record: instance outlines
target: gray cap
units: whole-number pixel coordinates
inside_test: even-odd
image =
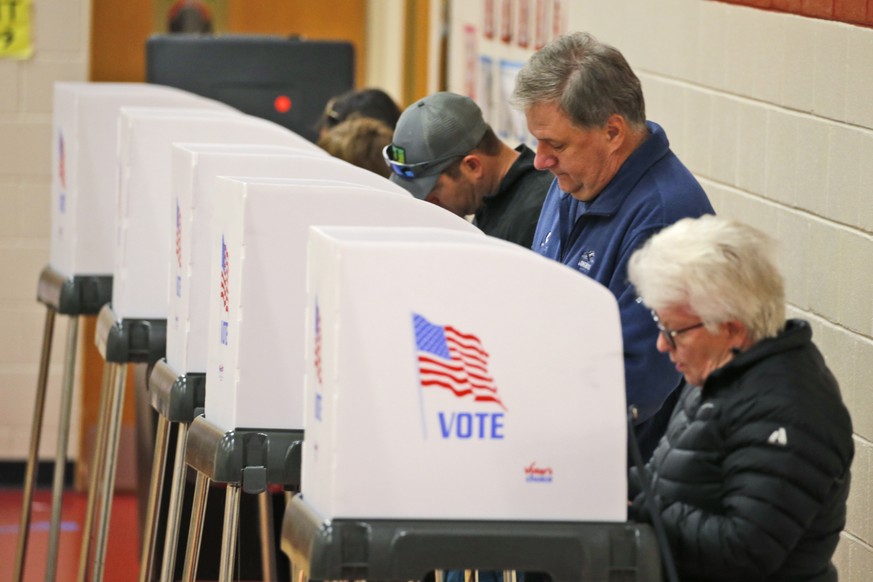
[[[433,188],[439,176],[455,159],[466,154],[477,146],[483,137],[488,127],[477,104],[471,98],[448,92],[439,92],[421,99],[411,105],[401,114],[396,127],[391,148],[401,151],[405,164],[413,164],[441,160],[433,166],[425,169],[417,178],[407,178],[392,172],[390,180],[411,192],[416,198],[424,199]]]

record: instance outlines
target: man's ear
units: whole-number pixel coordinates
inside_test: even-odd
[[[484,173],[484,166],[483,161],[479,155],[474,153],[470,153],[463,158],[460,165],[463,172],[470,177],[477,179],[481,179]]]
[[[627,138],[629,129],[627,121],[624,117],[618,114],[611,114],[607,120],[605,129],[607,140],[611,147],[612,151],[618,150],[624,143]]]

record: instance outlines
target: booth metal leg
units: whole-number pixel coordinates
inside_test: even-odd
[[[53,479],[51,514],[49,533],[47,562],[45,578],[46,582],[53,582],[56,576],[64,482],[69,436],[77,345],[79,316],[71,316],[67,332],[64,362],[63,381],[60,406],[60,414]]]
[[[106,547],[111,514],[112,500],[116,474],[116,465],[121,426],[121,422],[126,380],[126,365],[113,363],[112,366],[117,369],[113,372],[115,381],[111,394],[111,403],[108,421],[106,443],[106,453],[103,465],[100,493],[103,509],[100,514],[95,546],[94,565],[92,582],[102,582],[105,564]]]
[[[155,437],[155,441],[144,530],[141,553],[139,578],[139,582],[151,582],[153,575],[158,516],[162,498],[162,493],[167,454],[169,426],[169,419],[159,414]]]
[[[226,490],[226,499],[223,525],[222,544],[221,550],[218,582],[232,582],[237,536],[237,529],[239,512],[240,496],[240,485],[228,483]]]
[[[182,502],[184,498],[184,492],[186,468],[184,457],[187,441],[187,434],[188,424],[179,422],[178,429],[170,495],[166,530],[161,571],[159,581],[164,582],[172,582],[174,575],[182,509]]]
[[[89,570],[93,531],[98,499],[98,490],[105,457],[105,445],[111,394],[111,387],[114,383],[115,366],[104,362],[102,384],[99,403],[97,427],[89,484],[87,505],[83,523],[77,582],[85,582]]]
[[[264,582],[278,582],[277,576],[276,553],[274,534],[274,529],[272,501],[271,494],[269,488],[258,495],[259,521],[259,530],[261,545],[262,571],[262,578]]]
[[[195,486],[194,497],[192,507],[182,580],[184,582],[194,582],[196,574],[202,537],[202,532],[207,500],[209,479],[203,474],[198,471]]]
[[[24,566],[28,541],[33,493],[37,471],[38,455],[42,426],[49,365],[55,317],[56,312],[52,307],[47,307],[44,329],[32,428],[29,453],[26,467],[21,516],[18,534],[13,582],[19,582],[23,579]]]

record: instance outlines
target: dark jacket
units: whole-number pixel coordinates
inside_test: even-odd
[[[689,386],[685,390],[665,434],[647,466],[682,582],[697,580],[804,580],[829,581],[838,579],[831,559],[845,520],[853,454],[852,425],[835,380],[811,339],[811,329],[806,322],[792,319],[778,337],[763,340],[708,376],[702,389]],[[639,492],[632,508],[640,519],[650,521],[651,503]],[[631,472],[631,491],[640,484],[635,470]]]

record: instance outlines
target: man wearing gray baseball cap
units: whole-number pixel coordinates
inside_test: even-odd
[[[384,149],[384,158],[392,172],[390,179],[405,188],[417,198],[436,204],[460,216],[474,215],[474,223],[487,234],[530,248],[542,204],[552,178],[550,173],[536,170],[533,165],[534,153],[523,144],[514,149],[500,140],[484,120],[480,109],[471,98],[448,92],[440,92],[423,98],[409,106],[399,117],[392,143]]]

